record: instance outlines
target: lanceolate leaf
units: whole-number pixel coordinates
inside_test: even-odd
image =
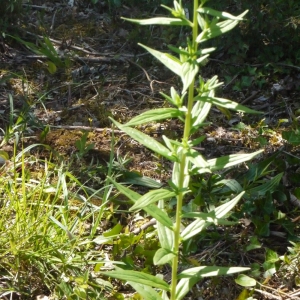
[[[144,208],[147,214],[151,215],[154,218],[160,223],[167,227],[168,228],[172,228],[173,224],[172,220],[170,219],[164,211],[160,209],[155,205],[149,205],[149,206]],[[123,185],[118,183],[111,178],[108,178],[121,193],[127,197],[132,201],[135,203],[141,196],[141,195],[124,186]]]
[[[217,158],[213,159],[207,160],[207,163],[211,171],[215,171],[226,168],[234,166],[246,161],[250,160],[256,156],[257,155],[263,152],[263,150],[260,150],[255,152],[247,154],[234,154]],[[201,174],[201,169],[200,172]]]
[[[246,190],[246,193],[252,195],[260,196],[264,196],[267,192],[273,192],[274,190],[278,185],[283,175],[283,173],[279,173],[270,180],[269,180],[265,183],[253,188]]]
[[[196,284],[201,278],[215,276],[227,275],[239,272],[241,272],[249,270],[251,268],[237,267],[231,267],[205,266],[201,266],[203,267],[198,267],[189,269],[182,272],[178,277],[182,279],[178,282],[176,289],[176,299],[178,300],[183,299],[184,296],[191,290],[192,286]]]
[[[182,73],[181,66],[182,64],[179,59],[167,53],[163,53],[161,52],[148,47],[142,44],[138,44],[141,46],[145,49],[151,54],[155,57],[169,69],[177,75],[181,77],[182,77]]]
[[[186,240],[194,236],[213,223],[202,219],[196,219],[184,229],[181,235],[182,236],[182,240]],[[245,192],[240,193],[240,194],[230,201],[216,208],[210,212],[210,213],[214,214],[216,218],[221,218],[227,214],[238,202],[244,194]]]
[[[210,103],[201,101],[197,101],[194,105],[192,111],[192,121],[193,129],[196,127],[197,130],[198,126],[201,126],[205,120],[210,110],[211,106],[211,104]]]
[[[187,89],[190,85],[194,79],[199,70],[199,67],[196,61],[190,60],[188,60],[182,64],[181,78],[183,83],[183,92],[187,90]]]
[[[206,172],[210,172],[210,164],[208,164],[208,163],[199,152],[193,149],[189,149],[187,152],[187,156],[188,160],[192,162],[196,167],[201,169],[202,173],[205,169]]]
[[[157,190],[153,190],[147,193],[138,199],[135,203],[130,209],[130,211],[139,209],[143,209],[149,205],[162,199],[168,199],[173,197],[177,195],[172,191],[165,189],[155,189]]]
[[[212,15],[212,16],[221,18],[226,19],[242,21],[244,19],[239,16],[234,16],[226,12],[223,12],[217,11],[211,8],[205,7],[201,7],[196,10],[200,13],[202,13]]]
[[[210,24],[209,28],[204,29],[198,36],[196,39],[196,43],[200,43],[218,36],[223,34],[224,33],[229,31],[235,27],[238,23],[240,21],[236,20],[227,20],[225,21],[219,22],[215,24]],[[245,12],[238,16],[237,17],[237,18],[241,18],[249,11],[245,11]]]
[[[99,273],[109,277],[118,279],[126,281],[138,283],[144,285],[150,286],[164,290],[169,291],[169,284],[163,280],[155,276],[141,272],[129,270],[124,270],[119,268],[119,269],[115,271],[99,272]]]
[[[163,225],[162,223],[158,222],[157,223],[157,232],[161,247],[162,248],[166,249],[168,251],[172,251],[174,246],[174,231]],[[158,203],[158,209],[161,209],[163,212],[165,207],[164,200],[160,200]]]
[[[181,116],[183,114],[179,109],[173,108],[162,108],[158,109],[155,109],[147,111],[133,118],[123,126],[136,126],[142,124],[148,123],[154,121],[167,119]]]
[[[133,23],[136,23],[140,25],[171,25],[186,26],[184,25],[192,26],[192,23],[187,20],[185,20],[178,18],[171,18],[163,17],[144,19],[131,19],[122,17],[123,20],[129,21]]]
[[[236,102],[226,99],[214,97],[204,97],[198,96],[193,99],[196,101],[203,101],[208,102],[215,105],[229,109],[237,111],[246,113],[259,114],[263,114],[263,112],[258,112],[260,111],[253,110]]]
[[[157,141],[149,136],[135,129],[121,124],[111,118],[110,117],[111,120],[116,126],[141,144],[150,149],[156,153],[161,155],[172,161],[176,161],[177,160],[175,156],[174,157],[167,148]]]
[[[141,284],[136,283],[131,281],[127,281],[127,283],[133,287],[139,294],[139,295],[143,297],[143,299],[152,300],[164,300],[160,296],[154,289],[149,286],[148,286]]]
[[[209,266],[199,266],[201,267],[196,267],[188,269],[185,270],[178,275],[178,279],[185,278],[190,278],[196,276],[199,278],[209,277],[216,276],[229,275],[235,273],[242,272],[246,271],[250,269],[249,267],[229,267]]]

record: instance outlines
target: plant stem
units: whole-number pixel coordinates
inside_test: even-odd
[[[180,152],[181,150],[180,171],[178,183],[179,194],[177,196],[176,221],[174,231],[174,251],[176,254],[172,262],[172,268],[171,291],[170,300],[177,300],[176,297],[177,275],[178,270],[179,256],[180,234],[181,221],[182,213],[182,207],[184,195],[183,192],[185,178],[189,175],[186,172],[188,162],[186,158],[186,152],[185,150],[188,146],[188,142],[190,134],[192,117],[191,113],[193,108],[194,88],[194,84],[195,80],[193,80],[190,85],[188,91],[188,98],[187,111],[185,121],[184,132],[182,141],[183,149],[179,150]],[[197,11],[198,5],[198,0],[194,0],[193,15],[193,40],[194,54],[197,50],[197,45],[196,40],[198,33]]]
[[[176,300],[176,296],[177,276],[178,269],[179,255],[180,233],[181,218],[182,210],[183,197],[183,193],[182,191],[178,194],[177,198],[176,219],[176,221],[174,231],[174,251],[176,252],[176,256],[174,258],[172,262],[172,269],[171,290],[171,296],[170,300]],[[179,184],[180,182],[179,190],[182,190],[185,175],[184,173],[186,161],[186,156],[183,152],[182,154],[182,158],[180,163],[180,167]]]

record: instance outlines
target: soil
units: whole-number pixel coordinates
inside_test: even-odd
[[[50,146],[57,159],[68,161],[73,154],[79,152],[78,143],[86,133],[87,138],[86,145],[92,145],[90,149],[82,154],[84,163],[75,161],[71,167],[75,175],[81,179],[82,169],[93,162],[101,163],[104,168],[98,179],[91,182],[94,188],[99,188],[105,176],[105,167],[108,162],[113,142],[116,160],[127,155],[130,159],[127,169],[142,176],[148,176],[163,184],[169,179],[172,166],[154,155],[116,128],[113,137],[110,117],[122,123],[148,109],[169,106],[160,94],[162,92],[168,94],[171,86],[179,89],[180,83],[176,77],[137,45],[137,41],[159,49],[167,50],[166,43],[180,44],[185,41],[185,33],[174,29],[163,30],[159,27],[139,27],[123,20],[119,17],[142,18],[148,15],[142,8],[122,6],[111,11],[104,0],[92,7],[88,0],[75,7],[55,2],[38,3],[33,1],[33,5],[26,5],[20,19],[8,27],[7,36],[0,41],[0,127],[4,132],[8,125],[12,128],[20,125],[23,133],[19,147],[25,147],[34,143],[40,143]],[[250,152],[261,148],[260,118],[254,117],[250,118],[214,108],[209,118],[210,123],[195,135],[205,135],[206,139],[201,145],[201,150],[207,159],[240,152]],[[220,97],[232,99],[255,109],[267,111],[268,124],[273,125],[283,118],[292,119],[288,107],[294,111],[299,108],[299,101],[291,101],[300,98],[299,91],[284,89],[274,96],[271,81],[266,92],[251,86],[247,91],[232,91],[230,82],[219,91]],[[182,132],[182,125],[175,120],[156,124],[149,124],[138,128],[161,141],[163,134],[173,138],[179,138]],[[283,147],[297,157],[298,149],[288,150],[279,133],[285,129],[279,127],[277,133],[265,134],[266,141],[264,158]],[[237,295],[230,284],[227,288],[217,288],[221,283],[209,281],[209,287],[203,295],[206,299],[226,299],[222,295],[226,294]],[[223,61],[219,59],[212,59],[210,63],[203,71],[203,77],[208,78],[217,73],[222,80],[226,75],[225,56]],[[12,156],[14,135],[12,134],[2,145],[2,149]],[[50,156],[50,151],[38,146],[31,152],[41,156]],[[240,131],[232,128],[241,121],[258,125],[246,126]],[[262,294],[259,299],[268,299],[268,293]],[[160,8],[156,7],[155,13],[160,15]],[[297,83],[298,79],[286,79]]]

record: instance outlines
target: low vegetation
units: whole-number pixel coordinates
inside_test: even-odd
[[[84,1],[73,6],[28,3],[23,5],[18,1],[8,0],[2,8],[6,17],[2,19],[0,124],[1,132],[0,163],[1,167],[0,228],[0,299],[299,299],[299,209],[300,205],[299,166],[299,71],[296,65],[298,55],[291,42],[288,46],[279,42],[292,34],[298,23],[299,4],[292,1],[262,5],[257,1],[226,4],[222,1],[209,2],[204,0],[184,1]],[[267,25],[262,26],[261,15],[270,15],[275,23],[286,27],[275,40],[276,31],[267,33]],[[289,15],[283,13],[287,4]],[[236,47],[229,46],[235,38]],[[258,20],[258,25],[251,25],[253,20]],[[276,43],[278,51],[272,52]]]

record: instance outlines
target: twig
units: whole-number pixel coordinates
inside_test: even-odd
[[[290,202],[295,206],[299,208],[300,208],[300,200],[294,195],[290,192],[289,195],[290,193]]]
[[[225,85],[224,89],[225,89],[231,84],[232,84],[239,75],[241,73],[236,73],[238,74],[235,74],[231,80],[230,81],[230,82]]]
[[[52,18],[52,22],[50,27],[51,33],[54,27],[54,25],[56,14],[58,10],[56,9],[54,13]]]
[[[40,10],[44,10],[50,12],[53,10],[53,9],[54,8],[43,5],[41,6],[37,5],[23,4],[22,4],[23,7],[30,7],[32,9]]]
[[[269,299],[283,300],[282,299],[282,297],[278,296],[276,296],[268,292],[257,289],[254,289],[255,291],[260,293],[267,297]]]
[[[142,231],[146,229],[151,226],[155,225],[156,223],[156,219],[152,218],[151,220],[144,224],[140,227],[133,230],[132,233],[136,235],[140,233]]]
[[[98,128],[86,126],[71,126],[67,125],[63,126],[57,125],[58,126],[52,125],[49,126],[52,128],[62,129],[69,130],[84,130],[88,131],[105,132],[110,132],[114,131],[114,133],[119,134],[123,134],[126,133],[120,130],[113,130],[109,128]]]
[[[255,92],[251,92],[253,93],[248,97],[242,101],[241,100],[241,104],[244,104],[253,99],[259,92],[257,91],[253,91]]]
[[[293,68],[299,70],[300,70],[300,67],[296,66],[283,63],[276,63],[276,65],[287,67]]]
[[[142,69],[142,70],[144,73],[147,79],[150,83],[150,87],[153,94],[154,93],[153,86],[153,82],[155,82],[162,83],[162,82],[154,80],[151,80],[150,77],[145,69],[135,62],[130,59],[126,58],[127,61],[132,64],[136,66],[141,69]]]
[[[273,288],[269,286],[267,286],[263,284],[258,283],[260,286],[271,290],[276,293],[283,296],[287,297],[287,299],[291,299],[300,300],[300,298],[296,297],[295,298],[291,295],[279,290]],[[268,299],[275,299],[282,300],[282,298],[283,297],[279,296],[278,297],[270,293],[257,289],[254,290],[258,292],[259,292],[269,297],[271,296],[272,297]]]
[[[121,57],[138,57],[150,54],[148,52],[140,54],[134,55],[136,54],[124,54],[118,59],[114,57],[119,54],[117,53],[106,53],[92,52],[85,49],[84,48],[73,45],[70,45],[69,48],[80,51],[87,54],[94,56],[109,56],[112,58],[110,59],[118,60],[123,58]],[[63,42],[49,37],[49,39],[50,41],[59,45],[63,45]],[[34,34],[28,31],[24,31],[28,34],[35,37],[42,39],[44,38],[43,36]],[[86,57],[85,59],[87,59]]]
[[[293,293],[289,295],[290,297],[294,297],[298,295],[300,295],[300,291],[295,291],[297,292],[293,292]],[[294,299],[299,299],[300,298],[296,298]],[[291,298],[293,299],[295,298]]]
[[[144,73],[148,81],[151,82],[151,80],[146,70],[138,64],[133,61],[129,59],[127,59],[128,62],[136,66],[141,69],[142,69],[142,70]]]

